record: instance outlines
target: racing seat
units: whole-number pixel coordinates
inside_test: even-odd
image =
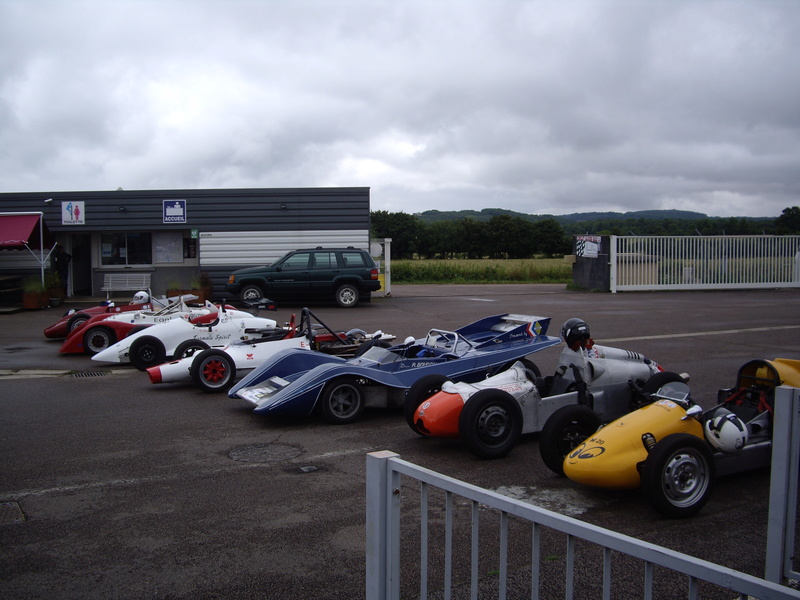
[[[196,317],[190,320],[190,324],[191,323],[196,326],[207,326],[211,327],[219,323],[219,313],[215,312],[209,312],[209,313]]]
[[[720,390],[718,399],[722,405],[745,423],[748,428],[748,432],[751,437],[769,437],[772,424],[775,388],[783,383],[780,375],[770,363],[763,360],[757,359],[748,362],[740,368],[737,378],[737,385],[733,388]]]

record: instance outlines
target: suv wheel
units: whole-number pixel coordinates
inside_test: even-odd
[[[336,291],[335,296],[337,304],[341,307],[349,308],[355,306],[359,300],[359,290],[352,284],[342,284]]]
[[[240,298],[243,302],[254,301],[261,299],[264,295],[261,289],[258,285],[252,284],[247,284],[241,289],[240,294]]]

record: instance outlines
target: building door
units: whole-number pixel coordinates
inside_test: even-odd
[[[71,265],[71,282],[70,293],[74,296],[92,296],[92,273],[91,250],[91,234],[74,234],[70,236],[71,247],[68,250],[72,256]]]

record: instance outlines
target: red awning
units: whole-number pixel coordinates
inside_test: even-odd
[[[0,249],[42,249],[42,240],[40,236],[39,220],[43,217],[39,214],[5,214],[0,216]],[[53,239],[46,225],[42,222],[42,236],[44,240],[44,248],[49,250],[53,245]]]

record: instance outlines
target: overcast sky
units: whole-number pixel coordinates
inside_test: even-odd
[[[0,191],[353,186],[371,187],[371,209],[410,213],[498,207],[534,214],[677,208],[718,216],[778,216],[785,207],[800,205],[800,0],[458,0],[155,0],[0,0]]]

